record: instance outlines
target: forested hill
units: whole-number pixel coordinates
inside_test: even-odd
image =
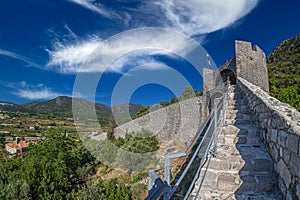
[[[20,105],[11,103],[0,102],[0,110],[11,112],[18,112],[32,114],[40,114],[62,118],[69,118],[73,117],[72,108],[72,98],[65,96],[60,96],[48,101],[40,102],[35,101]],[[96,113],[101,125],[106,126],[108,125],[110,120],[112,117],[112,109],[117,110],[118,116],[113,116],[118,118],[118,122],[126,122],[130,120],[124,111],[128,106],[129,108],[130,117],[135,118],[138,111],[143,105],[133,103],[127,104],[123,104],[117,105],[112,108],[105,105],[99,103],[95,103],[80,99],[77,99],[77,101],[87,105],[91,104],[95,106]]]
[[[269,56],[267,60],[267,63],[269,74],[270,94],[281,101],[289,104],[295,108],[300,111],[300,34],[295,37],[284,41],[279,44]]]

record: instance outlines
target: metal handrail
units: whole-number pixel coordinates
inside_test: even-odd
[[[187,153],[191,150],[193,146],[196,142],[198,139],[200,135],[204,130],[211,118],[213,114],[213,112],[211,112],[204,122],[205,123],[202,123],[200,127],[198,129],[195,135],[192,139],[190,143],[187,146],[184,152]]]
[[[158,198],[164,194],[164,199],[167,200],[171,198],[177,189],[187,173],[196,157],[198,156],[200,150],[203,145],[205,139],[208,138],[209,140],[208,145],[202,158],[201,159],[199,167],[185,196],[184,199],[188,198],[191,192],[203,166],[206,162],[209,151],[211,152],[213,156],[216,154],[216,147],[218,134],[221,128],[224,123],[225,113],[227,101],[227,96],[229,84],[229,79],[225,84],[224,91],[225,95],[219,99],[223,99],[222,103],[218,104],[213,110],[204,122],[198,129],[195,135],[187,146],[184,152],[181,152],[173,154],[169,154],[165,156],[165,173],[164,182],[170,187],[168,188],[163,184],[159,184],[159,186],[153,187],[157,190],[151,189],[151,185],[149,185],[149,194],[147,200],[149,196],[155,196]],[[173,159],[183,157],[188,155],[194,145],[199,139],[199,138],[203,133],[203,137],[194,153],[188,163],[188,164],[173,187],[170,186],[170,160]],[[153,184],[154,180],[151,180],[151,177],[149,175],[149,184]],[[214,142],[213,151],[210,151],[211,147]],[[197,192],[197,196],[198,196],[201,186]],[[154,173],[154,171],[150,171]],[[157,193],[159,190],[159,194]],[[211,136],[211,138],[208,137]]]
[[[216,146],[217,134],[219,130],[219,128],[215,126],[220,123],[221,118],[218,120],[216,116],[218,116],[217,113],[222,107],[223,109],[223,104],[221,104],[214,110],[214,114],[213,116],[214,118],[212,122],[208,128],[205,134],[208,134],[211,127],[214,125],[214,131],[211,136],[212,136],[209,141],[207,148],[205,151],[205,153],[201,159],[199,167],[197,170],[196,174],[193,179],[191,184],[184,198],[185,199],[187,199],[194,186],[195,183],[199,176],[201,170],[207,159],[208,154],[211,146],[214,141],[214,144],[213,151],[210,152],[213,154],[213,157],[216,153]],[[198,147],[202,147],[202,143],[200,143]],[[195,152],[195,154],[199,154],[197,153]],[[204,140],[205,139],[201,140],[204,141]],[[203,138],[205,138],[204,136]]]

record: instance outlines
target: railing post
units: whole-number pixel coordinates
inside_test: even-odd
[[[165,166],[164,175],[164,179],[170,186],[170,157],[169,159],[166,155],[165,157]]]
[[[214,158],[216,156],[217,144],[217,136],[218,122],[218,118],[217,111],[218,113],[217,107],[214,111],[214,143],[213,154]]]
[[[158,175],[153,171],[155,170],[150,170],[149,173],[149,184],[148,188],[151,188],[148,192],[148,195],[145,200],[156,200],[158,199],[163,195],[170,192],[170,187],[166,182],[161,180]],[[152,187],[151,186],[152,184]]]
[[[155,173],[154,170],[149,170],[148,181],[148,191],[150,191],[153,187],[155,183],[155,177],[152,175]]]

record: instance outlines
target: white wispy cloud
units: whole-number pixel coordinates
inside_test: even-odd
[[[19,83],[11,83],[10,86],[11,87],[15,89],[16,91],[13,92],[13,94],[19,97],[26,99],[33,100],[52,99],[58,96],[68,96],[65,94],[53,91],[52,89],[41,83],[36,85],[32,85],[28,84],[24,81],[23,81]]]
[[[30,66],[36,67],[39,68],[41,67],[37,64],[33,62],[28,58],[13,52],[2,49],[0,49],[0,56],[3,55],[1,56],[6,56],[11,58],[19,60],[23,62],[24,62]]]
[[[103,4],[95,2],[97,1],[95,0],[66,0],[68,1],[79,5],[83,7],[99,14],[105,17],[109,18],[113,18],[117,17],[117,14],[111,10],[107,9]]]
[[[57,43],[53,46],[55,50],[51,51],[52,50],[47,50],[50,56],[50,60],[46,66],[48,68],[56,67],[59,72],[64,73],[76,73],[82,63],[87,62],[90,55],[100,46],[101,42],[101,40],[97,38],[91,38],[86,41],[82,41],[74,45],[65,45],[61,43]]]
[[[77,4],[78,4],[103,16],[112,19],[112,16],[118,16],[119,19],[122,19],[123,25],[128,28],[133,28],[151,26],[156,26],[173,28],[176,30],[181,31],[191,36],[205,34],[225,28],[231,25],[251,12],[255,8],[259,1],[260,0],[219,0],[215,1],[207,0],[152,0],[150,1],[136,0],[135,3],[139,7],[132,8],[124,6],[124,0],[116,0],[115,4],[119,3],[121,8],[112,8],[108,9],[104,4],[99,3],[95,0],[67,0]]]
[[[215,1],[207,0],[190,0],[186,1],[176,0],[161,0],[161,1],[151,3],[160,6],[165,12],[166,17],[168,18],[169,24],[166,21],[166,24],[191,36],[204,34],[219,30],[227,27],[231,25],[243,17],[251,12],[256,6],[259,0],[240,0],[236,1],[232,0],[219,0]]]
[[[11,94],[12,94],[18,97],[31,100],[44,100],[53,99],[59,96],[68,96],[70,97],[83,99],[90,100],[89,97],[85,96],[82,94],[78,92],[72,92],[68,93],[58,92],[54,91],[51,87],[49,87],[42,83],[37,84],[33,85],[34,84],[29,84],[25,81],[17,82],[9,82],[1,81],[0,79],[0,84],[8,88],[10,88]]]
[[[52,99],[58,96],[65,96],[59,93],[54,92],[47,88],[42,88],[40,89],[31,90],[29,89],[20,89],[15,93],[14,94],[19,97],[32,100],[45,99]]]
[[[193,47],[187,47],[186,42],[179,34],[172,35],[172,36],[163,30],[157,31],[152,31],[148,28],[146,32],[142,29],[139,31],[131,31],[130,33],[117,36],[113,39],[108,41],[104,41],[98,38],[91,38],[86,41],[82,41],[78,44],[66,45],[58,44],[53,51],[48,50],[50,58],[46,68],[54,69],[62,73],[94,72],[112,71],[121,73],[125,66],[142,65],[149,62],[154,63],[155,59],[151,59],[151,55],[166,54],[181,50],[185,51]],[[164,52],[165,48],[170,52]],[[156,66],[155,69],[159,69]]]
[[[136,0],[137,7],[133,8],[125,8],[123,0],[116,0],[121,6],[114,10],[96,2],[95,0],[68,0],[113,20],[116,20],[110,17],[116,14],[121,16],[124,29],[130,29],[136,27],[161,27],[170,28],[176,31],[182,32],[189,36],[200,36],[204,42],[205,35],[209,33],[229,27],[251,12],[258,4],[259,0],[220,0],[216,1],[206,0],[158,0],[148,1]],[[47,50],[50,58],[48,63],[47,68],[56,70],[61,73],[96,72],[102,72],[107,70],[106,66],[112,63],[108,63],[113,58],[127,54],[140,48],[142,43],[144,48],[155,48],[175,50],[179,48],[187,48],[182,46],[184,42],[175,38],[170,38],[164,34],[158,35],[149,33],[147,38],[143,35],[133,35],[129,37],[120,39],[112,43],[108,43],[96,36],[85,39],[79,39],[71,44],[58,42],[54,44],[51,50]],[[117,60],[114,64],[110,66],[110,70],[118,72],[122,72],[123,68],[131,64],[146,64],[136,62],[136,53],[131,56],[123,57]],[[72,30],[67,25],[66,29],[72,34]],[[139,55],[149,55],[149,51]],[[82,64],[86,64],[83,69]],[[96,65],[94,61],[97,61]]]

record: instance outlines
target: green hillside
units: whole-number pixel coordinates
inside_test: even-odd
[[[297,35],[296,37],[286,40],[279,44],[270,55],[267,60],[268,70],[269,74],[270,94],[281,101],[289,104],[295,108],[300,111],[300,35]]]
[[[72,98],[70,97],[64,96],[60,96],[48,101],[42,102],[35,102],[24,104],[23,105],[25,108],[34,112],[40,114],[54,115],[55,116],[64,118],[73,117],[72,110]],[[111,115],[110,112],[110,108],[102,104],[95,103],[96,113],[97,111],[97,116],[108,120]],[[76,100],[86,104],[87,103],[92,104],[94,103],[90,102],[84,100],[76,99]]]
[[[72,107],[72,98],[65,96],[60,96],[48,101],[40,102],[35,101],[20,105],[14,104],[7,105],[4,103],[0,105],[0,110],[11,112],[18,112],[32,114],[40,114],[60,118],[73,118]],[[106,105],[95,103],[80,99],[76,99],[76,104],[81,104],[84,109],[89,109],[95,105],[96,114],[101,125],[107,128],[112,118],[112,109]],[[126,108],[128,108],[128,104],[123,104],[119,105],[113,106],[113,110],[118,110],[117,114],[114,117],[120,124],[131,120],[126,115]],[[143,105],[130,103],[129,106],[129,111],[131,118],[136,118],[136,114]]]

